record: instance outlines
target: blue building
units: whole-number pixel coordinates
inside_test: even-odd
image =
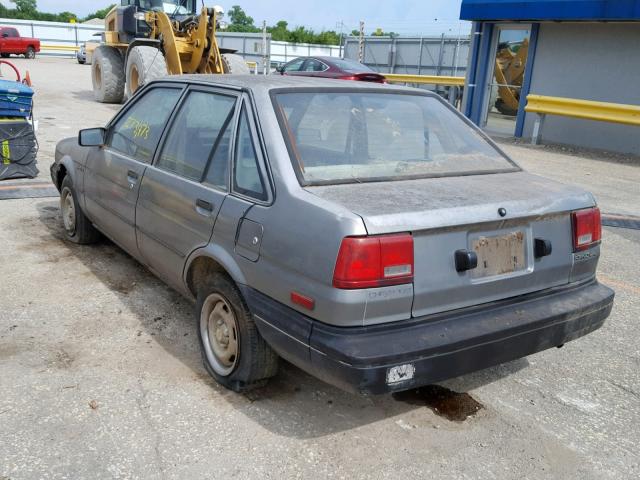
[[[465,113],[472,121],[492,133],[526,138],[531,136],[535,115],[524,112],[527,94],[544,95],[636,105],[640,105],[640,0],[462,0],[461,19],[473,21],[471,53],[463,105]],[[544,142],[564,144],[636,154],[640,154],[640,130],[636,127],[554,116],[548,116],[542,133]]]

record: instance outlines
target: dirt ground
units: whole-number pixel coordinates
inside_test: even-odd
[[[343,393],[283,362],[277,376],[266,389],[246,396],[226,391],[209,378],[201,363],[192,306],[109,242],[90,247],[72,245],[63,240],[56,197],[0,201],[0,479],[154,478],[324,478],[625,479],[640,478],[640,342],[638,332],[640,281],[636,261],[640,244],[640,231],[605,228],[599,279],[618,292],[614,312],[602,330],[563,347],[443,383],[450,390],[468,394],[459,403],[479,410],[464,421],[448,420],[433,409],[435,394],[363,397]],[[118,108],[92,102],[89,68],[68,60],[42,58],[31,62],[17,60],[20,69],[29,68],[37,91],[36,115],[40,121],[40,182],[46,182],[56,142],[82,128],[103,125]],[[640,167],[598,156],[508,144],[502,146],[529,171],[589,188],[597,197],[604,212],[640,215]]]

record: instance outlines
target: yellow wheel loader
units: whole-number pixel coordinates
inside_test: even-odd
[[[517,52],[513,52],[512,45],[506,43],[499,45],[496,61],[495,74],[496,81],[500,85],[498,89],[499,98],[496,101],[495,106],[498,111],[504,115],[511,116],[516,116],[518,111],[520,100],[520,94],[523,83],[529,48],[529,42],[526,38],[522,43],[518,44]]]
[[[197,0],[122,0],[122,5],[111,10],[105,20],[105,30],[102,43],[94,52],[92,64],[92,77],[95,100],[104,103],[121,103],[125,97],[130,97],[139,88],[151,80],[167,75],[192,74],[250,74],[249,69],[242,57],[233,50],[219,48],[215,34],[220,25],[219,19],[223,14],[222,7],[204,8],[197,13]]]

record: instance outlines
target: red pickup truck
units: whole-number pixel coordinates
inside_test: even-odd
[[[40,39],[21,37],[17,29],[12,27],[0,27],[0,57],[7,58],[12,54],[23,55],[28,59],[34,59],[37,52],[40,52]]]

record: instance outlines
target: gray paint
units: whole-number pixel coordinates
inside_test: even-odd
[[[542,23],[540,29],[530,93],[544,95],[636,105],[640,104],[640,25],[615,23]],[[542,132],[542,142],[566,144],[626,153],[640,154],[640,128],[631,126],[554,116],[547,116]],[[536,114],[527,114],[524,133],[527,138],[531,137]]]
[[[359,326],[406,320],[416,316],[489,301],[568,282],[572,267],[571,240],[567,211],[593,206],[591,194],[518,171],[507,174],[306,188],[298,182],[269,94],[275,88],[342,88],[376,90],[383,92],[416,90],[398,87],[312,78],[201,75],[175,77],[151,83],[131,100],[130,106],[158,84],[197,84],[248,92],[241,97],[249,102],[251,127],[269,190],[268,202],[253,201],[234,192],[224,192],[161,172],[154,162],[149,166],[113,153],[108,147],[91,149],[88,162],[87,215],[105,233],[175,289],[187,294],[188,267],[201,255],[221,263],[237,283],[248,285],[277,301],[325,323],[341,326]],[[414,284],[358,290],[334,289],[332,282],[338,249],[345,236],[412,231],[415,237],[416,277]],[[515,283],[505,277],[474,280],[459,276],[451,262],[455,249],[468,248],[470,236],[498,234],[514,222],[528,233],[529,269],[509,276]],[[536,266],[531,259],[532,240],[536,234],[553,240],[556,253]],[[56,162],[71,158],[83,159],[87,148],[65,140],[58,145]],[[315,298],[316,308],[311,312],[290,302],[293,291]],[[254,236],[259,237],[252,256],[238,250],[238,239],[250,245]],[[196,199],[203,198],[216,207],[208,214],[197,211]],[[497,218],[498,207],[506,207],[510,213],[506,219]],[[439,250],[436,263],[429,263],[435,241]],[[135,182],[126,177],[128,169],[139,172]],[[579,274],[594,275],[596,263]],[[74,184],[81,185],[81,178],[74,178]],[[243,225],[253,228],[243,233]]]

